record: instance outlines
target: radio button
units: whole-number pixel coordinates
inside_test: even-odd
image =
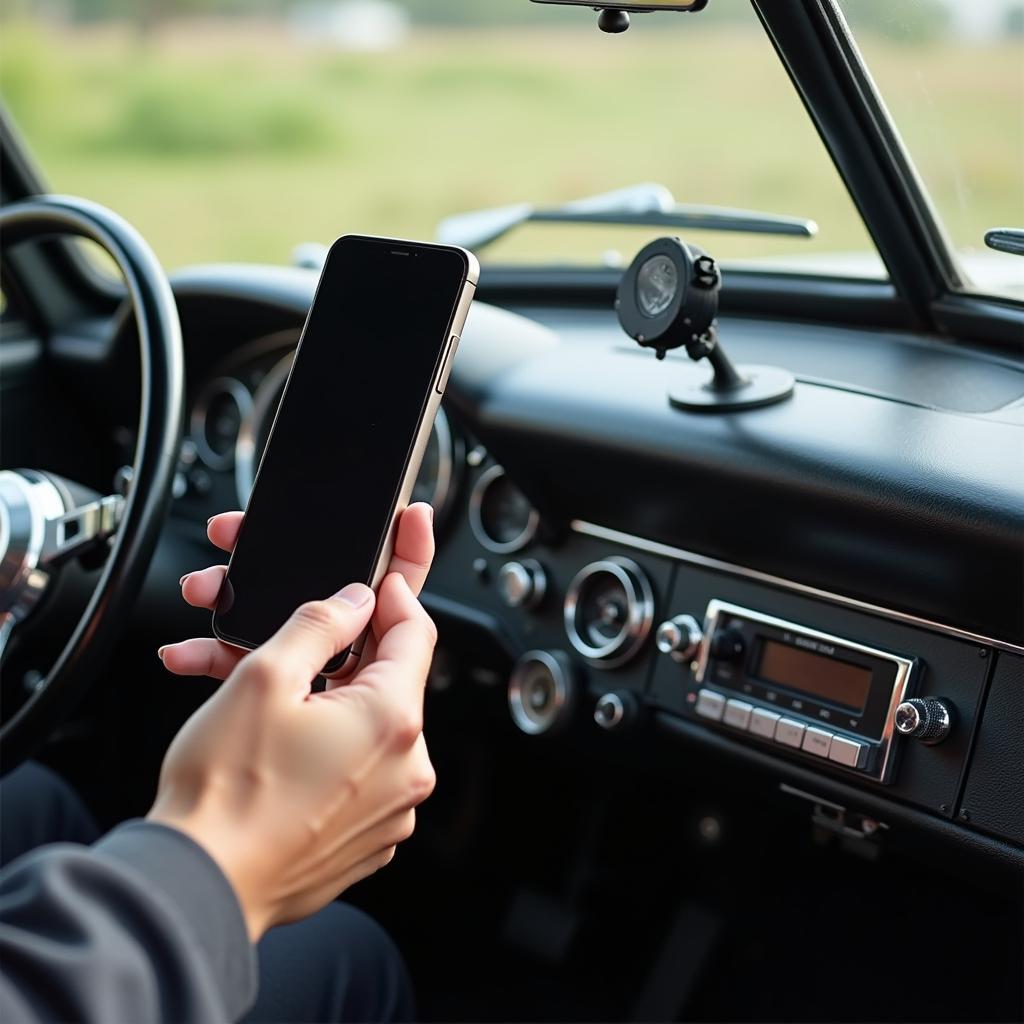
[[[823,758],[827,758],[833,738],[833,734],[825,730],[815,727],[808,727],[803,737],[802,750]]]
[[[722,719],[726,701],[724,696],[708,689],[701,689],[698,693],[698,697],[695,709],[696,713],[703,717],[717,721]]]
[[[750,721],[753,706],[746,702],[730,698],[726,703],[723,720],[726,724],[742,730],[746,730]]]
[[[781,718],[780,714],[760,708],[755,708],[750,716],[749,731],[754,734],[769,740],[774,740],[776,725]]]
[[[806,728],[803,723],[791,719],[781,718],[776,726],[775,739],[778,743],[796,748],[800,748]]]
[[[837,735],[833,737],[828,756],[829,760],[847,767],[854,768],[862,767],[865,760],[866,745]]]

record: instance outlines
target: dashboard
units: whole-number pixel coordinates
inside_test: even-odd
[[[797,397],[786,406],[723,417],[679,414],[664,401],[665,366],[632,350],[608,308],[500,307],[475,303],[441,414],[437,418],[414,497],[433,504],[439,549],[423,600],[442,628],[431,684],[441,692],[457,677],[500,699],[506,724],[543,745],[584,733],[594,745],[655,732],[777,785],[852,835],[896,828],[941,833],[1000,859],[1024,863],[1024,777],[1019,768],[1024,730],[1024,583],[1018,543],[1024,527],[1024,477],[1006,473],[1022,451],[1024,372],[1010,361],[967,354],[937,340],[914,375],[894,372],[924,344],[917,338],[722,317],[739,357],[776,358],[797,376]],[[189,350],[190,414],[173,517],[186,533],[222,509],[244,506],[315,283],[314,275],[292,270],[216,268],[184,272],[174,281]]]

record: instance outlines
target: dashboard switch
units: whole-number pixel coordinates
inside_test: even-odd
[[[657,647],[660,652],[668,655],[680,663],[690,662],[696,655],[702,640],[702,628],[695,618],[689,615],[679,615],[664,622],[658,627],[655,638]]]
[[[723,720],[726,724],[746,731],[750,722],[753,706],[747,702],[735,699],[729,699],[726,703]]]
[[[793,719],[781,718],[776,725],[775,740],[780,744],[796,748],[800,748],[803,741],[806,726],[802,723]]]
[[[743,656],[745,649],[743,637],[739,630],[731,627],[727,627],[713,634],[711,641],[711,653],[716,659],[724,661],[739,661]]]
[[[828,756],[829,760],[849,768],[858,768],[863,767],[866,748],[865,744],[840,736],[834,735],[831,743]]]
[[[827,758],[833,737],[832,732],[811,726],[806,729],[803,739],[802,749],[807,752],[823,758]]]
[[[505,604],[513,608],[534,608],[543,600],[547,587],[546,573],[540,563],[532,559],[525,559],[521,561],[512,561],[504,564],[498,571],[498,587]]]
[[[774,739],[776,726],[781,718],[780,714],[761,708],[755,708],[751,714],[749,725],[749,731],[755,735],[770,740]]]
[[[697,715],[713,720],[718,721],[722,719],[726,702],[725,696],[710,690],[700,689],[695,709]]]
[[[907,699],[897,707],[895,714],[895,728],[901,735],[919,740],[927,745],[934,745],[943,741],[949,734],[953,721],[953,710],[948,701],[933,697]]]
[[[638,703],[636,698],[630,691],[621,690],[607,692],[599,698],[595,705],[593,716],[595,723],[603,729],[608,731],[619,730],[629,725],[637,717],[638,709]]]

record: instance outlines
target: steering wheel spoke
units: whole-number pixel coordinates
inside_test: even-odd
[[[113,536],[124,514],[125,498],[119,494],[112,494],[90,501],[47,521],[40,562],[45,567],[56,567],[96,547]]]

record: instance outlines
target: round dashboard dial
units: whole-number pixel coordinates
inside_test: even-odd
[[[288,353],[275,364],[257,388],[250,413],[239,429],[236,450],[236,488],[240,507],[245,507],[254,482],[260,459],[268,441],[274,418],[284,390],[294,353]],[[458,474],[462,464],[463,441],[454,434],[444,409],[439,409],[435,420],[412,495],[413,501],[425,501],[432,505],[438,525],[450,503],[450,497],[456,487]]]
[[[190,436],[199,458],[210,470],[223,471],[230,469],[234,461],[236,446],[242,424],[252,411],[253,399],[248,390],[242,383],[232,377],[221,377],[208,382],[199,393],[193,406],[190,421]]]
[[[650,632],[654,614],[653,592],[646,574],[636,563],[627,558],[614,556],[586,565],[569,584],[564,605],[564,623],[567,635],[574,649],[596,667],[611,668],[624,664],[638,651]]]
[[[532,540],[539,524],[539,515],[519,488],[511,481],[502,467],[495,465],[485,471],[477,481],[470,496],[469,515],[471,528],[479,542],[492,552],[505,554],[520,550]]]
[[[454,434],[444,408],[439,407],[412,494],[412,500],[426,502],[432,506],[436,516],[443,516],[457,483],[457,474],[464,461],[464,446],[460,438]]]

